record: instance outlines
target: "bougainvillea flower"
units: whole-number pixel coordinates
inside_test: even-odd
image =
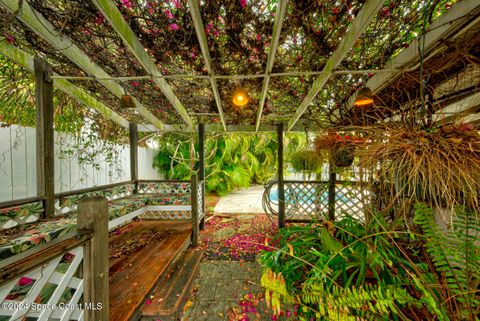
[[[242,8],[246,7],[247,3],[247,0],[240,0],[240,4]]]
[[[179,30],[179,26],[175,23],[174,23],[170,25],[170,29],[175,30]]]
[[[130,0],[121,0],[121,3],[123,7],[130,8],[130,10],[133,6]]]
[[[30,284],[34,281],[33,279],[26,277],[21,277],[18,282],[18,285],[23,286]]]
[[[174,16],[171,12],[171,11],[167,9],[167,10],[164,11],[164,12],[168,19],[173,19],[174,17]]]

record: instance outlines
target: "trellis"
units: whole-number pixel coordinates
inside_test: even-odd
[[[204,60],[208,75],[184,75],[188,77],[201,77],[209,80],[223,131],[228,131],[221,99],[217,85],[217,79],[224,78],[244,79],[250,77],[262,77],[263,81],[256,117],[254,131],[260,131],[262,115],[271,77],[276,74],[272,72],[288,1],[279,1],[277,5],[270,46],[265,72],[260,75],[218,75],[214,72],[210,55],[204,26],[197,2],[190,0],[188,4]],[[125,79],[132,79],[136,77],[111,77],[97,65],[67,37],[63,35],[46,19],[26,2],[20,2],[1,0],[0,4],[8,10],[35,32],[56,48],[105,87],[118,98],[125,93],[119,82]],[[112,0],[98,0],[94,2],[114,29],[149,75],[136,78],[150,79],[156,83],[165,96],[175,108],[186,124],[186,130],[193,131],[194,122],[165,79],[169,77],[162,74],[145,51],[141,43]],[[318,76],[288,123],[287,130],[295,130],[294,126],[312,103],[331,75],[337,72],[336,68],[342,61],[384,3],[371,0],[365,3],[322,70],[318,72],[279,73],[283,75],[314,74]],[[462,22],[470,17],[465,13],[478,11],[478,5],[473,1],[464,1],[448,11],[438,22],[426,36],[427,47],[433,47],[448,34],[462,26]],[[416,51],[417,45],[413,43],[389,64],[385,70],[346,71],[347,74],[362,73],[373,73],[377,74],[367,84],[375,90],[380,88],[378,84],[384,84],[401,73],[405,65],[419,55]],[[125,119],[92,97],[67,82],[60,81],[70,77],[53,75],[57,86],[79,101],[99,111],[105,116],[126,128]],[[138,101],[134,98],[137,112],[149,123],[154,125],[159,130],[171,130]],[[30,66],[24,53],[3,41],[0,51],[11,59],[25,66]],[[351,106],[355,97],[351,96],[348,106]],[[339,112],[334,112],[337,118]],[[444,23],[450,21],[455,23]]]

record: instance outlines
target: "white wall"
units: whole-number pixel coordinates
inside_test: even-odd
[[[0,127],[0,202],[36,196],[36,157],[35,128],[23,127],[13,125],[9,127]],[[115,154],[118,158],[111,163],[107,162],[104,155],[99,152],[94,163],[101,165],[97,170],[93,165],[80,162],[75,156],[66,155],[64,151],[74,148],[72,136],[55,132],[55,192],[61,192],[125,181],[130,179],[129,147],[125,145],[117,145]],[[156,152],[151,149],[140,147],[138,152],[139,162],[139,179],[158,179],[162,178],[152,166],[153,158]]]

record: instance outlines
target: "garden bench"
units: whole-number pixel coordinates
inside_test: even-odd
[[[16,255],[34,247],[51,241],[74,230],[76,226],[76,215],[77,205],[80,200],[90,196],[102,196],[107,198],[109,207],[108,212],[108,230],[113,230],[137,217],[148,219],[173,220],[192,220],[191,189],[191,182],[185,181],[139,181],[136,185],[130,182],[121,184],[111,185],[105,188],[101,187],[63,193],[56,195],[56,205],[55,214],[45,219],[44,211],[41,199],[28,199],[26,203],[20,204],[12,202],[13,206],[6,207],[0,210],[0,260]]]

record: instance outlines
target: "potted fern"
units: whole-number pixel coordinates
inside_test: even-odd
[[[363,142],[361,138],[350,135],[341,135],[337,133],[330,132],[326,135],[320,135],[316,137],[315,143],[316,149],[319,154],[323,151],[328,151],[329,155],[330,153],[331,160],[336,167],[342,168],[352,166],[355,155],[356,145],[361,142]]]
[[[314,151],[310,150],[301,150],[292,154],[290,163],[295,172],[302,173],[304,180],[310,180],[312,174],[316,173],[320,170],[323,163],[323,159],[320,154]]]

